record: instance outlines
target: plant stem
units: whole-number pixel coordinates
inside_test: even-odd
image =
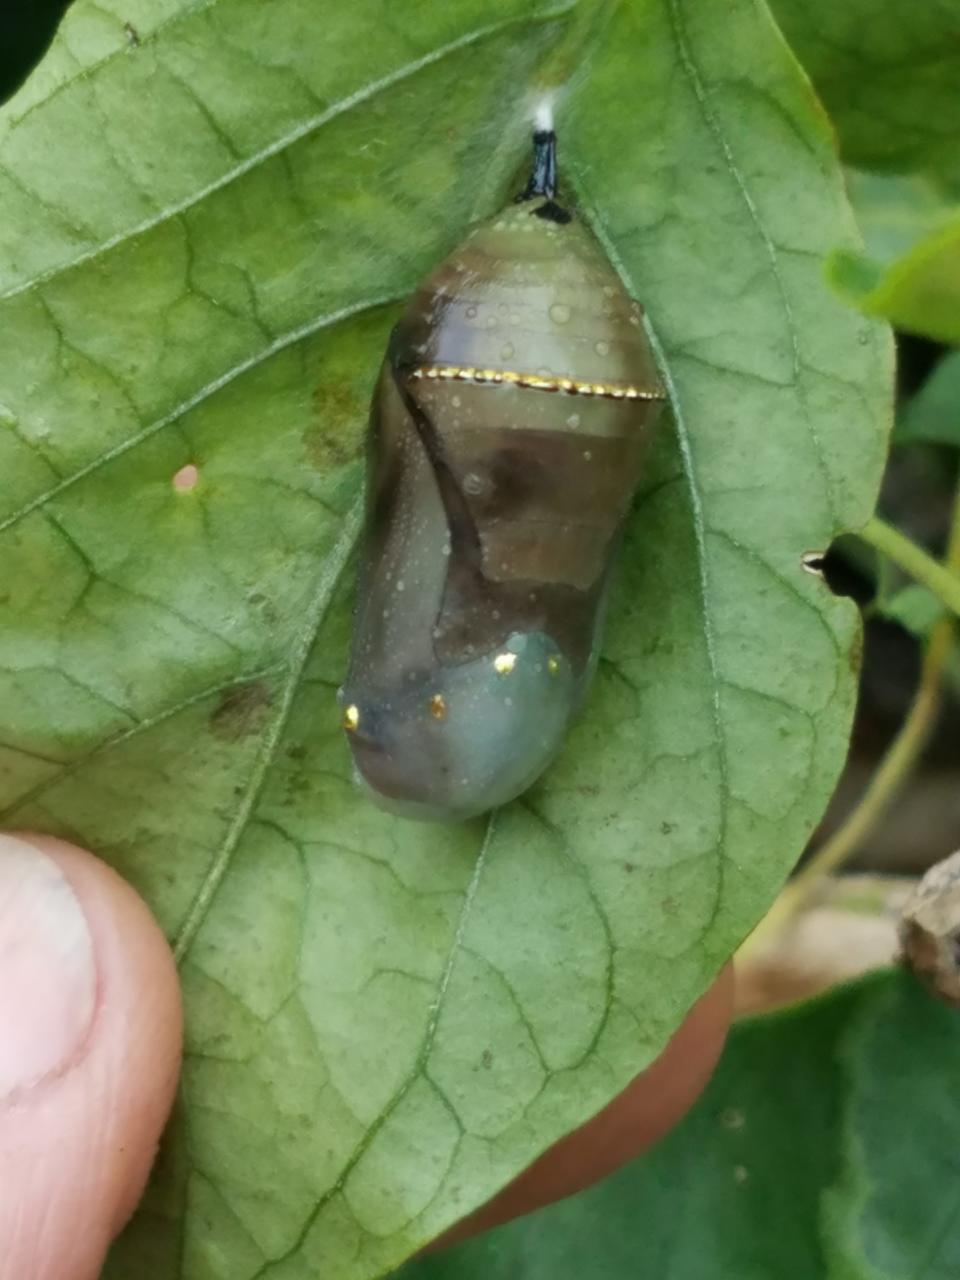
[[[941,564],[899,530],[875,516],[867,524],[857,535],[890,559],[915,580],[925,586],[947,607],[955,614],[960,616],[960,575],[957,571],[960,566],[948,555],[946,564]]]
[[[947,615],[936,623],[930,634],[916,693],[906,718],[854,810],[788,884],[740,952],[753,954],[795,915],[827,877],[847,861],[874,828],[914,768],[932,733],[941,706],[943,676],[954,647],[955,619]],[[896,530],[874,517],[863,534],[868,540],[936,593],[940,599],[960,613],[960,579],[954,575],[960,564],[960,492],[955,503],[945,565],[938,564]],[[931,584],[931,577],[945,577],[958,598],[956,606]],[[896,547],[897,556],[889,548]]]

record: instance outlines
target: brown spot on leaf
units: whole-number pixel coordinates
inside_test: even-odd
[[[252,681],[234,687],[222,694],[218,705],[210,717],[210,728],[214,735],[224,741],[236,741],[260,731],[268,715],[272,700],[271,691],[263,681]]]
[[[304,448],[312,465],[322,472],[328,472],[352,461],[359,455],[362,444],[362,432],[358,426],[365,421],[368,406],[355,387],[341,380],[320,381],[313,394],[311,421],[303,435]]]

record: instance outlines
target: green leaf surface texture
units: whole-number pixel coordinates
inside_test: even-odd
[[[905,974],[883,973],[804,1006],[751,1021],[734,1030],[715,1078],[693,1112],[658,1148],[587,1191],[477,1239],[410,1264],[399,1273],[403,1280],[634,1280],[653,1276],[667,1280],[945,1280],[960,1270],[960,1212],[955,1177],[959,1114],[954,1094],[960,1047],[960,1025],[955,1011],[938,1004]]]
[[[956,1010],[936,1000],[906,974],[891,976],[855,1011],[840,1043],[841,1066],[848,1087],[843,1126],[843,1167],[840,1182],[825,1194],[822,1227],[829,1244],[828,1280],[946,1280],[960,1272],[960,1201],[956,1173],[956,1152],[960,1129],[955,1083],[960,1065],[960,1023]]]
[[[871,515],[890,423],[891,353],[888,329],[835,301],[823,277],[825,253],[859,244],[823,113],[766,10],[749,0],[637,0],[593,8],[504,0],[444,5],[241,0],[76,0],[47,59],[0,115],[0,803],[4,824],[58,832],[101,853],[146,897],[176,949],[187,1007],[187,1048],[180,1101],[146,1202],[107,1265],[110,1280],[358,1280],[383,1274],[506,1182],[552,1142],[597,1111],[653,1058],[774,895],[826,804],[846,752],[860,647],[857,611],[801,568],[801,557]],[[528,154],[531,103],[575,42],[575,70],[557,103],[563,181],[646,312],[672,399],[625,540],[598,677],[561,757],[529,795],[488,819],[452,827],[424,827],[380,814],[355,790],[334,702],[348,643],[366,405],[398,304],[478,218],[510,199]]]
[[[885,0],[773,0],[772,8],[781,27],[815,85],[837,131],[842,156],[849,163],[868,170],[911,172],[947,165],[956,172],[960,153],[960,107],[955,89],[960,68],[960,3],[956,0],[927,0],[921,5],[892,4]]]

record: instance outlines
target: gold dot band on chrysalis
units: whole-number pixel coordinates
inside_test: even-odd
[[[592,396],[610,399],[661,401],[665,398],[662,393],[627,384],[589,382],[566,378],[551,378],[538,375],[506,370],[480,369],[474,367],[439,365],[435,366],[421,366],[413,369],[410,374],[413,379],[462,381],[483,384],[507,384],[530,389],[584,396]]]

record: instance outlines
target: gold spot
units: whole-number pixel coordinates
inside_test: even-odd
[[[438,720],[444,720],[447,714],[447,704],[442,694],[436,693],[430,698],[429,707],[432,716]]]
[[[553,676],[557,676],[560,672],[561,666],[561,661],[559,655],[549,655],[547,662],[548,672]]]
[[[497,655],[494,661],[494,666],[497,672],[502,675],[508,674],[513,671],[516,664],[517,656],[515,653],[507,651]]]
[[[355,704],[351,704],[344,709],[342,721],[342,725],[345,730],[353,732],[359,728],[360,718],[359,708]]]

